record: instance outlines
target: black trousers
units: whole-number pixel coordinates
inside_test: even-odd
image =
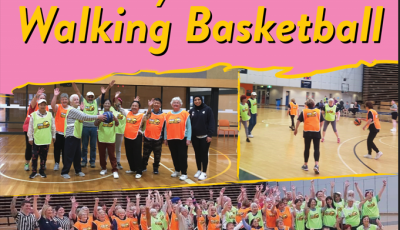
[[[44,170],[47,158],[48,153],[49,145],[37,145],[33,144],[32,151],[31,156],[32,154],[32,172],[37,172],[37,163],[39,156],[40,158],[40,167],[39,172],[44,172]]]
[[[314,159],[315,161],[319,161],[320,151],[319,152],[320,146],[320,138],[304,137],[305,148],[304,153],[304,162],[308,162],[310,151],[311,145],[311,141],[313,142],[314,148]]]
[[[208,154],[210,143],[207,143],[207,138],[198,138],[194,136],[192,136],[192,142],[193,148],[195,152],[195,156],[197,168],[198,170],[203,172],[206,173],[208,164]]]
[[[291,119],[292,127],[294,127],[294,121],[295,115],[290,115]]]
[[[185,175],[187,174],[187,169],[188,165],[187,162],[188,154],[187,156],[188,147],[186,144],[186,137],[182,140],[168,140],[168,144],[171,154],[175,170],[175,171],[180,172]]]
[[[61,174],[68,174],[73,163],[76,174],[77,173],[81,172],[81,139],[79,139],[75,137],[66,137],[65,140],[63,154],[64,161],[63,163],[63,167],[61,171]]]
[[[27,135],[27,132],[24,132],[25,136],[26,144],[25,155],[25,159],[26,161],[30,161],[32,157],[32,146],[29,142],[29,139]]]
[[[156,140],[144,138],[143,151],[142,165],[142,169],[144,169],[147,167],[149,158],[152,151],[154,154],[154,159],[153,168],[158,168],[160,163],[161,157],[163,140]]]
[[[136,171],[136,174],[142,174],[142,134],[138,134],[137,138],[134,140],[126,138],[125,139],[124,144],[125,142],[126,155],[129,165],[131,171]]]
[[[63,153],[62,156],[62,161],[64,164],[64,150],[63,152],[64,147],[65,139],[64,135],[63,135],[56,133],[56,140],[54,144],[54,157],[55,163],[60,163],[60,158],[61,152]]]
[[[371,155],[373,149],[377,154],[379,152],[378,148],[376,146],[373,141],[378,133],[379,132],[372,132],[370,131],[368,136],[367,138],[367,142],[368,154]]]

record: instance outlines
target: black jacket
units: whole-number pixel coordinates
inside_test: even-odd
[[[195,107],[189,110],[190,117],[192,128],[192,136],[200,136],[207,135],[208,137],[212,137],[215,127],[215,122],[213,112],[211,108],[203,103],[202,104],[199,110]]]

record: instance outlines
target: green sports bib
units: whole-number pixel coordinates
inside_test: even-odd
[[[98,137],[99,142],[106,143],[115,143],[116,135],[114,121],[110,122],[112,123],[106,123],[102,122],[99,124]],[[101,111],[98,113],[102,114],[105,112]]]
[[[362,212],[363,216],[368,215],[370,218],[374,219],[379,218],[380,215],[379,214],[378,200],[377,196],[374,196],[371,201],[367,200],[363,205],[362,208]]]
[[[158,217],[154,218],[152,215],[151,217],[151,229],[154,230],[163,230],[163,224],[162,219],[161,221]]]
[[[255,99],[251,99],[251,98],[249,99],[251,106],[251,112],[252,114],[256,114],[257,112],[257,100]]]
[[[358,209],[353,204],[353,207],[349,209],[350,208],[344,208],[343,210],[345,221],[345,223],[351,225],[353,227],[355,227],[359,225],[360,223],[360,213]]]
[[[74,137],[78,138],[79,139],[81,138],[82,134],[83,125],[83,121],[79,120],[75,120],[74,125],[73,123],[74,128],[74,132],[73,133]],[[63,122],[65,123],[64,128],[64,136],[66,135],[67,123],[68,116],[69,112],[72,108],[72,107],[69,108],[67,112],[65,121]]]
[[[257,218],[259,222],[259,226],[262,227],[264,226],[264,224],[261,210],[259,210],[256,215],[253,215],[252,212],[249,212],[248,215],[249,219],[249,223],[251,223],[252,220],[256,218]]]
[[[124,134],[126,125],[126,116],[125,116],[120,112],[118,112],[114,110],[115,111],[112,111],[114,116],[117,117],[118,121],[119,121],[119,125],[115,128],[116,133],[119,134]]]
[[[88,103],[86,99],[84,98],[83,97],[84,108],[83,112],[86,114],[91,115],[97,115],[98,113],[98,108],[96,99],[93,100],[93,103]],[[94,120],[90,121],[87,122],[94,122]]]
[[[343,209],[344,205],[344,200],[343,200],[339,202],[334,202],[335,206],[337,210],[337,213],[341,213]]]
[[[330,107],[327,103],[325,106],[325,120],[330,121],[335,121],[336,109],[336,105],[335,105],[332,107]]]
[[[48,111],[46,115],[47,116],[41,117],[35,112],[32,113],[33,120],[34,134],[33,133],[34,139],[35,146],[36,145],[47,145],[51,144],[52,138],[52,114]]]
[[[240,104],[240,114],[243,121],[247,121],[250,120],[250,116],[248,114],[248,110],[249,110],[247,102],[245,105]]]
[[[300,211],[296,209],[295,212],[296,210],[295,226],[295,230],[305,230],[305,216],[304,211],[302,208]]]
[[[324,226],[333,227],[335,227],[336,221],[337,210],[332,208],[327,208],[324,212],[323,218],[323,222]]]
[[[157,219],[159,219],[162,223],[163,228],[166,229],[167,229],[168,225],[168,223],[163,211],[159,211],[157,214]]]
[[[225,215],[225,219],[227,223],[234,223],[236,222],[235,219],[237,211],[237,209],[236,208],[232,206],[231,210],[226,212]]]
[[[322,229],[322,217],[321,208],[317,207],[316,206],[316,210],[312,211],[311,208],[308,213],[308,220],[306,224],[307,228],[310,229]]]
[[[378,226],[373,224],[370,224],[368,230],[377,230],[378,228]],[[357,230],[364,230],[364,226],[362,225],[358,227],[357,226]]]

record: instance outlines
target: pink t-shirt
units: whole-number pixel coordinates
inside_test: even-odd
[[[30,119],[26,118],[23,125],[23,132],[28,132],[29,124]],[[34,108],[31,108],[30,104],[28,107],[28,114],[30,114],[34,112],[35,112],[36,105]]]

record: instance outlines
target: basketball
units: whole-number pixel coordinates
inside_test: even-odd
[[[357,118],[358,119],[355,119],[354,123],[356,126],[360,126],[361,124],[361,119]]]
[[[112,112],[105,112],[104,114],[106,117],[106,121],[105,119],[104,123],[111,123],[113,120],[113,116]]]

